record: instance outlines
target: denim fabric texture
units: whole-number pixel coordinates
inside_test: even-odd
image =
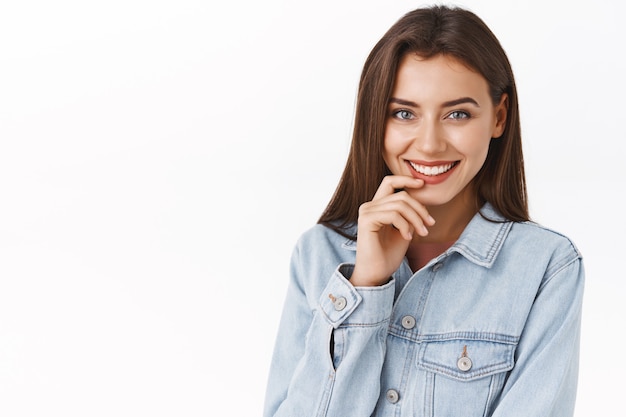
[[[470,222],[458,240],[445,252],[414,274],[405,260],[386,285],[378,287],[353,287],[349,281],[355,259],[356,243],[321,225],[317,225],[302,235],[293,252],[288,289],[268,381],[264,417],[352,417],[383,416],[472,417],[476,416],[519,417],[573,416],[576,395],[584,272],[581,254],[567,237],[531,222],[517,223],[506,221],[487,203]]]

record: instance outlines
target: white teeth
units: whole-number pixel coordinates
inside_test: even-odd
[[[454,163],[447,164],[438,166],[429,166],[419,165],[409,161],[412,167],[418,172],[424,175],[429,176],[434,176],[442,174],[450,170],[454,165]]]

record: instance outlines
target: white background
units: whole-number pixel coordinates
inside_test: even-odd
[[[0,416],[260,416],[265,382],[286,286],[289,255],[297,237],[316,221],[334,190],[347,155],[358,79],[365,56],[388,27],[404,13],[420,5],[418,1],[325,0],[307,3],[282,0],[221,2],[122,0],[96,1],[1,1],[0,6]],[[571,236],[585,255],[587,278],[577,416],[616,415],[623,409],[623,377],[626,367],[624,257],[619,247],[625,232],[623,213],[625,134],[624,3],[616,1],[468,1],[461,3],[480,15],[501,40],[517,75],[533,219]]]

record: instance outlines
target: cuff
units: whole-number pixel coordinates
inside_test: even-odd
[[[319,306],[326,319],[334,328],[338,328],[341,324],[352,325],[373,325],[388,320],[392,312],[395,284],[393,279],[384,285],[376,287],[354,287],[346,277],[351,275],[354,266],[350,264],[341,264],[335,271],[321,295],[319,301]]]

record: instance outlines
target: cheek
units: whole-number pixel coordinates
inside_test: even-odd
[[[390,134],[389,129],[385,129],[385,135],[383,143],[383,158],[388,167],[393,158],[393,155],[397,153],[396,148],[396,144],[391,135]]]
[[[395,159],[406,150],[407,145],[406,141],[401,133],[396,130],[388,127],[385,131],[384,146],[383,155],[384,153],[384,158],[387,163],[391,162]]]
[[[476,128],[478,129],[467,130],[463,132],[454,132],[459,134],[451,135],[450,140],[452,146],[467,157],[475,160],[484,162],[486,157],[491,139],[491,137],[487,131],[483,128]]]
[[[383,156],[383,160],[386,164],[387,168],[392,169],[393,165],[393,159],[391,155],[392,155],[387,146],[387,141],[385,141],[385,144],[382,155]]]
[[[469,163],[468,165],[468,169],[472,176],[475,176],[480,170],[483,166],[486,160],[488,152],[489,146],[490,138],[486,139],[480,139],[482,140],[477,140],[471,148],[467,149],[466,157],[467,157]]]

